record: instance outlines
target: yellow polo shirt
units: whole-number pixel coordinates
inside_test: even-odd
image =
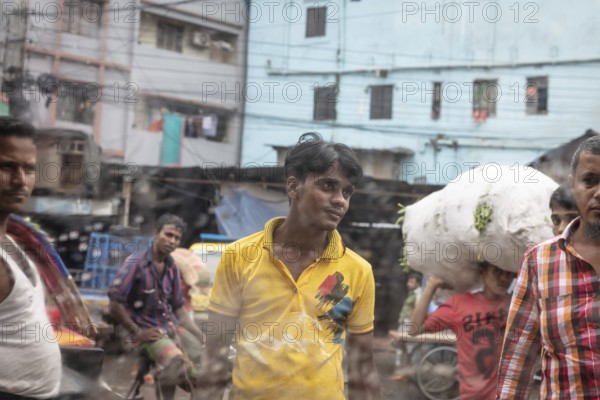
[[[239,319],[234,338],[237,348],[237,356],[234,362],[232,400],[289,399],[297,400],[344,399],[344,376],[342,368],[342,345],[347,332],[355,334],[369,333],[373,330],[374,312],[374,280],[370,264],[350,249],[345,248],[337,230],[329,233],[329,243],[322,256],[307,268],[295,282],[283,262],[274,256],[272,244],[273,232],[285,219],[275,218],[266,223],[265,230],[233,243],[226,249],[217,270],[209,307],[211,311]]]

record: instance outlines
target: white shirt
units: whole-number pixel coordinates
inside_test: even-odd
[[[12,272],[15,281],[14,286],[7,298],[0,302],[0,391],[24,396],[43,399],[56,396],[59,391],[61,376],[61,354],[53,328],[50,323],[46,312],[44,292],[44,286],[36,267],[13,241],[14,248],[0,246],[0,256]],[[13,258],[23,256],[31,271],[31,279],[25,274]],[[10,254],[14,252],[19,254]]]

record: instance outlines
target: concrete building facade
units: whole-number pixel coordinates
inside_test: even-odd
[[[164,142],[160,121],[166,112],[177,115],[183,121],[179,146],[181,150],[177,166],[223,163],[229,165],[239,162],[242,102],[204,94],[208,89],[234,87],[245,79],[245,20],[241,15],[243,1],[229,0],[217,3],[187,2],[167,2],[100,0],[32,0],[28,4],[2,0],[2,75],[4,98],[9,105],[11,114],[32,121],[37,127],[75,129],[90,135],[102,148],[105,159],[144,165],[157,165],[161,163],[161,152]]]
[[[557,0],[512,3],[431,1],[415,2],[334,0],[326,2],[287,2],[274,4],[267,1],[256,1],[249,36],[248,86],[263,89],[261,94],[247,97],[242,163],[269,163],[277,160],[277,149],[292,145],[303,131],[319,131],[325,138],[343,142],[357,149],[396,152],[399,164],[387,178],[423,183],[446,183],[475,165],[484,163],[525,164],[550,149],[565,143],[600,124],[600,98],[594,94],[600,89],[600,49],[595,40],[600,30],[593,18],[600,10],[597,2],[582,2],[567,5]],[[378,157],[371,157],[373,163],[382,162]]]
[[[246,21],[243,14],[245,2],[238,0],[228,0],[217,2],[187,2],[174,6],[161,6],[144,1],[133,60],[132,79],[140,86],[140,100],[132,109],[134,123],[128,137],[126,159],[131,162],[148,162],[151,154],[155,163],[160,163],[159,155],[164,140],[160,130],[152,126],[163,119],[164,111],[174,112],[185,117],[186,126],[180,145],[180,166],[202,165],[209,167],[217,165],[235,165],[240,157],[243,104],[240,92],[245,77]]]

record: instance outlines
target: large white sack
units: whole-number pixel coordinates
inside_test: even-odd
[[[549,198],[558,185],[551,178],[532,168],[521,166],[501,166],[497,164],[487,164],[464,173],[440,190],[407,207],[402,230],[405,237],[405,252],[407,263],[412,269],[437,276],[452,285],[459,292],[470,290],[480,284],[478,261],[483,259],[503,269],[515,272],[519,269],[524,252],[530,245],[553,237],[550,221]],[[481,235],[475,227],[475,212],[478,206],[486,202],[492,209],[491,220]]]

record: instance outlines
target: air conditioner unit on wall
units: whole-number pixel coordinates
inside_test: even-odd
[[[376,69],[375,72],[375,77],[378,78],[387,78],[388,74],[388,70],[382,69]]]
[[[233,47],[232,44],[226,41],[222,40],[217,40],[219,41],[213,41],[211,45],[216,49],[223,50],[229,52],[233,51]]]
[[[203,31],[193,31],[191,36],[190,43],[193,46],[199,48],[208,48],[210,44],[211,40],[211,38],[210,33]]]

